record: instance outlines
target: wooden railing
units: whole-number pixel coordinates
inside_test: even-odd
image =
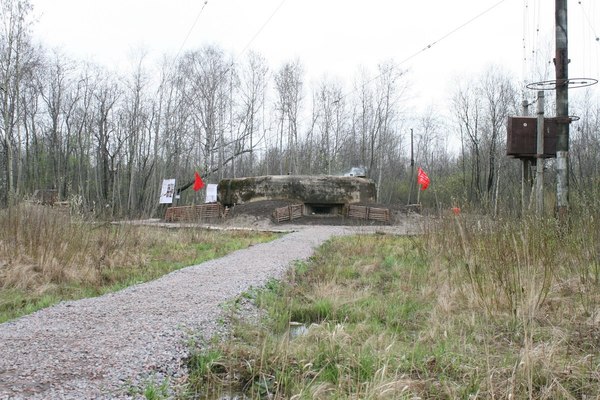
[[[350,218],[355,218],[359,219],[379,221],[387,223],[390,223],[390,210],[386,208],[377,208],[364,206],[352,205],[347,206],[347,216]]]
[[[285,207],[278,208],[273,211],[272,215],[273,221],[279,223],[285,221],[292,221],[302,217],[304,213],[304,204],[296,204]]]
[[[165,217],[165,222],[192,222],[205,219],[218,218],[223,218],[226,214],[226,210],[221,203],[209,203],[211,204],[206,204],[187,206],[170,207],[166,210]]]

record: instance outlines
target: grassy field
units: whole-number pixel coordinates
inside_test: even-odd
[[[322,247],[309,262],[296,265],[284,280],[244,295],[266,311],[261,323],[237,317],[233,336],[196,345],[189,361],[190,375],[181,398],[195,398],[212,393],[244,393],[251,398],[302,399],[476,399],[579,399],[600,397],[600,281],[600,231],[594,217],[573,221],[570,229],[561,229],[554,219],[486,222],[461,217],[438,221],[425,236],[411,238],[382,235],[335,238]]]
[[[464,216],[439,220],[418,238],[386,235],[356,236],[332,239],[322,246],[309,261],[296,264],[282,281],[270,281],[264,288],[252,290],[223,307],[231,313],[233,331],[230,336],[192,345],[187,382],[172,388],[182,398],[216,398],[223,393],[245,393],[249,398],[302,399],[477,399],[583,399],[600,398],[600,225],[593,214],[574,218],[566,228],[553,219],[539,219],[487,221]],[[91,224],[45,208],[27,206],[0,214],[0,321],[5,321],[63,300],[93,296],[158,277],[172,270],[213,258],[256,242],[272,240],[275,235],[238,232],[230,233]],[[143,394],[148,398],[164,398],[170,395],[169,383],[164,381],[146,386]],[[250,301],[262,309],[262,319],[248,318],[243,310]]]
[[[0,212],[0,323],[65,300],[95,296],[139,283],[155,279],[171,271],[218,257],[253,244],[273,240],[277,234],[240,232],[219,232],[196,229],[176,230],[143,226],[100,224],[73,218],[51,208],[28,205]]]

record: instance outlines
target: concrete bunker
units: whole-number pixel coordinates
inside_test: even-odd
[[[344,204],[320,204],[304,203],[305,209],[305,215],[328,216],[338,216],[343,215]]]
[[[304,203],[304,215],[331,216],[343,215],[345,206],[352,204],[367,204],[376,202],[376,189],[375,184],[372,180],[362,177],[340,176],[276,175],[226,179],[220,181],[218,187],[218,198],[221,203],[227,206],[265,200],[286,200]]]

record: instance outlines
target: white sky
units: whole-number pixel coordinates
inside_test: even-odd
[[[238,58],[247,47],[263,54],[274,70],[286,61],[298,57],[303,64],[309,81],[317,80],[326,74],[341,77],[349,86],[360,66],[374,72],[378,63],[392,59],[409,71],[415,102],[424,105],[439,101],[459,76],[470,76],[482,72],[487,65],[498,64],[514,72],[516,78],[528,80],[534,58],[549,62],[554,53],[554,0],[368,0],[209,0],[205,5],[205,0],[32,0],[38,21],[34,30],[35,36],[47,47],[58,48],[71,57],[88,60],[124,71],[131,65],[137,51],[144,48],[152,61],[164,54],[176,55],[183,46],[183,51],[214,43]],[[570,77],[599,77],[599,44],[595,39],[600,32],[600,5],[595,4],[598,0],[569,0]],[[418,52],[447,35],[494,5],[493,9],[421,53]],[[524,35],[528,61],[524,63]],[[535,48],[541,51],[535,58],[530,52]],[[549,80],[554,78],[554,69],[551,65]]]

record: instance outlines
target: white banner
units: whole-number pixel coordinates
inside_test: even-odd
[[[217,202],[217,189],[218,185],[216,184],[208,184],[206,188],[206,198],[205,203],[212,203]]]
[[[175,189],[175,179],[164,179],[163,181],[161,190],[160,195],[160,204],[172,204],[173,202],[174,195]]]

